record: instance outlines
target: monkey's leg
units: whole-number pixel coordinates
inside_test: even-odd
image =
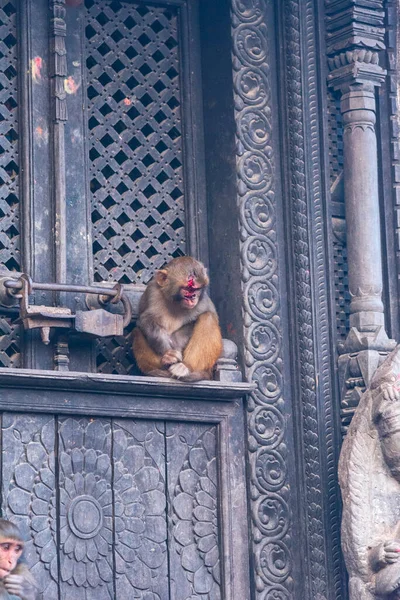
[[[141,330],[136,327],[133,334],[133,352],[138,366],[141,372],[145,374],[150,374],[154,376],[160,376],[169,377],[168,371],[162,370],[161,356],[157,355],[151,348],[148,343]],[[160,371],[155,375],[154,371]]]
[[[211,379],[212,369],[222,352],[222,338],[221,333],[216,315],[211,312],[206,312],[199,316],[194,326],[193,333],[184,351],[183,358],[183,363],[190,369],[191,373],[184,379],[188,381],[194,381],[202,379]]]

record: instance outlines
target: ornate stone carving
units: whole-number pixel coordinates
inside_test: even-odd
[[[248,418],[251,480],[253,549],[256,568],[256,598],[286,600],[290,597],[292,588],[291,572],[292,566],[290,544],[291,519],[287,504],[289,493],[285,464],[286,458],[284,403],[282,395],[282,336],[279,299],[278,263],[276,235],[275,175],[274,152],[271,139],[271,122],[270,55],[266,16],[270,5],[269,0],[249,2],[232,1],[232,25],[235,101],[237,128],[237,158],[243,290],[245,315],[245,358],[248,378],[258,382],[258,389],[252,394],[248,404]]]
[[[30,415],[4,415],[2,441],[9,460],[3,461],[4,515],[17,522],[27,539],[27,559],[30,567],[49,598],[68,600],[109,600],[113,599],[166,600],[169,586],[176,586],[181,600],[221,600],[221,579],[219,551],[220,528],[219,523],[216,427],[202,424],[173,423],[126,419],[117,420],[61,417],[57,426],[56,418]],[[273,507],[260,508],[264,513],[264,527]],[[278,518],[283,509],[277,509]]]
[[[206,431],[196,444],[190,448],[186,459],[179,474],[179,480],[174,492],[173,505],[173,521],[174,525],[173,534],[177,544],[176,548],[181,558],[181,564],[185,571],[186,576],[192,587],[193,597],[200,597],[203,593],[208,600],[221,600],[221,594],[220,586],[221,582],[218,540],[217,489],[216,448],[216,440],[213,431]]]
[[[343,144],[344,158],[344,193],[346,213],[349,292],[351,296],[350,311],[350,331],[344,344],[339,345],[339,367],[344,429],[348,423],[363,391],[369,383],[376,368],[394,345],[394,341],[388,339],[385,329],[382,295],[382,258],[378,188],[378,160],[375,127],[376,114],[375,87],[380,86],[387,72],[379,65],[379,50],[384,49],[384,16],[383,3],[378,0],[371,2],[368,8],[350,3],[342,3],[338,0],[327,0],[327,47],[331,72],[328,76],[328,85],[341,92],[340,108],[344,124]]]
[[[376,372],[367,391],[361,398],[343,444],[340,460],[339,474],[343,500],[342,543],[346,564],[350,577],[350,600],[370,600],[374,598],[398,599],[400,591],[400,545],[399,538],[400,516],[400,385],[400,346],[397,346]]]

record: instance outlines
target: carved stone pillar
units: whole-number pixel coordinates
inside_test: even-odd
[[[358,344],[361,350],[366,340],[361,340],[360,333],[376,333],[376,329],[384,326],[383,304],[381,299],[382,285],[381,244],[378,189],[377,150],[375,127],[375,100],[374,87],[371,83],[350,85],[349,90],[341,96],[341,108],[344,124],[343,141],[345,161],[344,178],[346,220],[348,235],[347,244],[349,283],[351,297],[350,314],[351,331],[345,345],[353,347]]]
[[[351,294],[350,317],[350,331],[344,344],[340,346],[339,370],[342,404],[342,427],[346,430],[362,393],[379,365],[396,343],[389,339],[385,330],[384,309],[382,298],[382,259],[380,214],[378,184],[378,159],[375,127],[376,117],[375,87],[380,86],[387,73],[380,65],[378,50],[384,49],[384,14],[381,1],[373,0],[369,11],[365,11],[359,2],[343,2],[346,11],[338,13],[338,0],[327,1],[328,23],[328,48],[330,72],[327,83],[341,94],[340,108],[343,120],[344,194],[346,221],[349,289]]]

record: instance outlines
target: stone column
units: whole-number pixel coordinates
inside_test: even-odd
[[[343,140],[345,164],[344,170],[345,209],[347,229],[347,247],[349,286],[351,295],[350,316],[350,325],[356,332],[371,333],[375,332],[377,327],[384,327],[384,312],[382,300],[382,271],[377,159],[377,146],[375,128],[375,99],[374,86],[368,83],[352,86],[341,98],[341,108],[344,124]]]
[[[379,64],[379,51],[384,50],[384,13],[382,0],[372,0],[367,12],[360,3],[342,2],[338,0],[327,0],[327,47],[329,67],[328,85],[341,94],[340,108],[343,119],[343,168],[349,288],[351,296],[350,315],[350,330],[346,340],[339,349],[339,372],[341,391],[342,425],[345,431],[358,404],[359,398],[379,365],[394,346],[394,341],[389,339],[385,330],[384,309],[382,298],[382,256],[378,174],[377,142],[375,129],[376,115],[376,89],[385,80],[386,72]]]

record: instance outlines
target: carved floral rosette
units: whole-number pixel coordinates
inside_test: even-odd
[[[134,441],[128,433],[118,427],[113,433],[114,466],[111,465],[111,432],[109,423],[98,420],[77,420],[69,418],[61,421],[59,433],[59,469],[57,485],[54,463],[54,434],[52,421],[44,426],[26,446],[15,467],[12,485],[8,495],[8,514],[15,520],[28,518],[27,528],[31,533],[37,564],[49,569],[52,582],[59,582],[58,569],[60,573],[62,598],[68,599],[69,592],[77,600],[111,600],[114,596],[113,572],[115,568],[119,588],[127,595],[144,600],[156,600],[160,597],[151,592],[154,570],[159,569],[166,562],[165,485],[158,468],[153,465],[143,446]],[[59,505],[59,530],[57,531],[56,509]],[[149,537],[148,531],[158,533]]]

